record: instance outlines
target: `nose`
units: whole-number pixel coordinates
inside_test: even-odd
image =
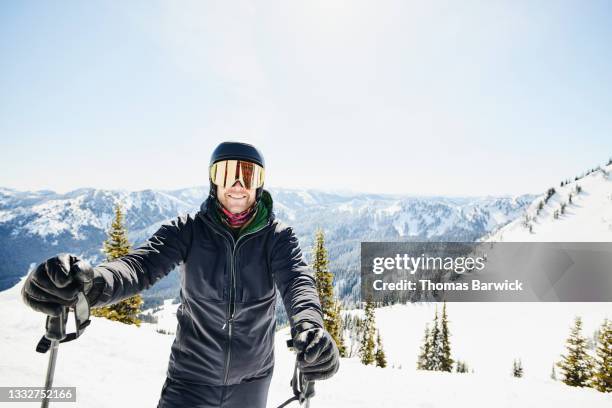
[[[240,180],[236,180],[234,184],[233,183],[232,188],[239,189],[243,189],[245,188],[241,181]]]

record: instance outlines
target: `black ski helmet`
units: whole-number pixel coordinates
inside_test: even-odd
[[[260,151],[251,144],[239,142],[223,142],[217,146],[212,153],[209,165],[209,169],[214,163],[225,160],[242,160],[255,163],[265,168],[265,163],[264,158]],[[209,171],[210,195],[211,196],[216,198],[216,187],[210,178],[210,173]],[[263,192],[263,186],[256,189],[256,202],[258,202]]]

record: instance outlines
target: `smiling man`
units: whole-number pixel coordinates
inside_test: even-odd
[[[245,143],[223,142],[213,152],[209,168],[210,194],[195,216],[186,215],[163,225],[147,242],[127,255],[93,268],[73,255],[59,255],[41,264],[27,277],[22,294],[25,302],[34,309],[52,315],[58,314],[60,305],[74,305],[78,292],[84,291],[91,306],[98,307],[118,302],[153,285],[177,266],[181,266],[181,303],[177,312],[178,323],[176,337],[171,349],[170,361],[158,408],[265,407],[274,364],[274,348],[276,287],[281,294],[289,319],[300,366],[307,380],[324,380],[335,374],[339,366],[339,351],[331,336],[323,328],[322,312],[312,271],[303,260],[297,238],[292,230],[274,218],[272,196],[264,189],[265,165],[263,157],[255,147]]]

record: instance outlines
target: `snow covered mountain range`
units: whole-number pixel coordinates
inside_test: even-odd
[[[276,215],[295,228],[307,256],[316,228],[323,228],[341,296],[350,297],[359,288],[356,284],[359,259],[359,242],[369,240],[474,240],[518,217],[534,197],[527,195],[516,197],[418,197],[366,194],[333,193],[311,190],[271,189]],[[133,192],[84,188],[61,194],[50,191],[22,191],[0,188],[0,290],[11,287],[26,273],[29,267],[61,252],[68,252],[80,255],[95,263],[103,259],[100,249],[113,216],[113,208],[118,202],[123,206],[131,241],[137,246],[154,233],[162,222],[187,212],[194,213],[207,196],[208,186],[169,191],[148,190]],[[174,277],[159,283],[150,293],[165,298],[172,297],[178,293],[178,280]]]

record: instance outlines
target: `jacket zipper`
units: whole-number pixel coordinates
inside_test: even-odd
[[[229,372],[229,367],[231,356],[231,344],[233,324],[234,322],[233,317],[235,309],[235,294],[236,290],[235,275],[235,257],[238,247],[239,242],[246,237],[251,237],[265,228],[270,225],[269,220],[266,225],[256,230],[242,236],[240,236],[236,241],[230,234],[231,242],[227,238],[228,234],[217,232],[214,225],[212,229],[220,235],[222,235],[228,244],[234,244],[231,248],[231,255],[230,264],[231,266],[230,281],[229,302],[227,315],[229,316],[222,328],[228,327],[228,345],[225,360],[224,384],[227,384]]]
[[[233,245],[231,248],[231,254],[230,263],[231,267],[230,274],[230,281],[229,296],[228,309],[226,313],[226,321],[222,329],[228,326],[228,341],[227,350],[225,358],[224,379],[224,384],[228,383],[227,382],[229,371],[229,366],[231,355],[231,345],[233,322],[233,309],[232,305],[234,296],[233,292],[235,288],[234,255],[235,248],[236,244],[231,236]]]

